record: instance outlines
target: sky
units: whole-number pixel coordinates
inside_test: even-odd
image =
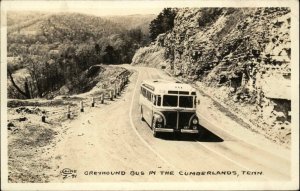
[[[281,0],[72,0],[74,1],[68,0],[23,0],[1,0],[1,12],[4,10],[32,11],[60,12],[77,12],[86,14],[90,14],[98,16],[115,15],[122,15],[145,14],[159,14],[164,7],[240,7],[263,6],[268,7],[272,1],[272,6],[286,6],[286,2]]]
[[[99,16],[110,15],[121,15],[144,14],[159,14],[164,7],[180,7],[195,6],[199,6],[199,1],[151,1],[150,0],[146,1],[145,0],[141,1],[95,1],[97,0],[89,1],[60,1],[56,0],[48,1],[36,0],[38,1],[4,1],[4,6],[6,10],[29,11],[36,11],[59,12],[78,12],[82,13],[95,15]]]
[[[1,10],[5,9],[6,10],[34,11],[61,12],[77,12],[99,16],[112,15],[121,15],[144,14],[159,14],[164,7],[224,7],[233,7],[270,6],[270,1],[275,6],[283,6],[288,2],[281,0],[275,0],[271,1],[265,0],[199,0],[130,0],[72,0],[37,0],[33,1],[27,0],[19,1],[21,0],[1,0]]]

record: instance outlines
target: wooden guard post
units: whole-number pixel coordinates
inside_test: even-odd
[[[117,85],[115,81],[114,86],[114,98],[118,97],[117,96]]]
[[[118,97],[120,94],[119,87],[116,88],[117,92]]]
[[[45,123],[46,122],[46,118],[45,114],[43,114],[41,119],[43,120],[41,121]]]
[[[83,112],[84,112],[83,101],[81,101],[80,104],[80,111]]]
[[[67,108],[67,118],[70,119],[71,117],[70,105],[68,105]]]
[[[95,102],[94,98],[92,98],[92,102],[91,107],[94,107],[95,106]]]
[[[101,104],[104,104],[104,94],[101,94]]]
[[[110,95],[110,100],[113,101],[113,90],[111,90],[109,91]]]

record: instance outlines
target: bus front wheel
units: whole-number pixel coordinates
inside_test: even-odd
[[[157,138],[158,137],[158,133],[156,132],[154,126],[152,129],[153,137]]]
[[[158,136],[158,132],[155,131],[155,121],[156,120],[152,119],[152,125],[151,125],[153,137],[157,138]]]

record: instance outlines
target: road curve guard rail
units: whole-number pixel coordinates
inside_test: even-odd
[[[76,113],[80,113],[85,111],[85,108],[90,107],[95,107],[96,103],[104,104],[106,99],[112,101],[119,96],[121,96],[121,93],[129,82],[129,76],[132,74],[126,70],[125,72],[121,73],[117,78],[109,82],[111,83],[109,87],[105,89],[104,90],[101,94],[96,97],[91,97],[91,99],[89,100],[80,100],[79,104],[72,105],[70,104],[66,105],[66,107],[54,110],[41,112],[43,113],[42,114],[41,118],[42,122],[46,123],[46,118],[52,117],[57,115],[61,115],[63,114],[69,119],[71,119]]]
[[[31,100],[23,100],[11,99],[7,101],[7,106],[13,108],[18,107],[20,108],[25,107],[32,106],[38,109],[38,112],[35,113],[41,117],[41,121],[46,123],[48,118],[50,120],[55,120],[59,118],[64,118],[71,119],[90,108],[96,107],[96,104],[105,104],[106,100],[112,101],[119,96],[121,96],[122,91],[126,88],[126,86],[129,82],[129,78],[132,74],[132,72],[126,70],[118,75],[117,77],[109,81],[108,85],[102,87],[100,92],[96,95],[93,95],[87,98],[75,97],[68,97],[68,99],[39,100],[29,99]],[[39,109],[45,107],[52,107],[47,111]],[[9,120],[22,120],[19,118],[14,119]],[[23,118],[27,121],[27,117],[20,117]],[[58,108],[52,108],[56,106]]]

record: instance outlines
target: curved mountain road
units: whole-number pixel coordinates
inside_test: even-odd
[[[136,71],[131,77],[130,82],[121,96],[113,101],[106,101],[106,105],[100,105],[81,115],[77,119],[65,123],[69,128],[61,141],[57,143],[55,148],[49,155],[53,156],[53,165],[58,176],[54,176],[52,182],[150,182],[174,182],[227,181],[261,181],[290,180],[290,167],[289,152],[284,149],[275,147],[266,140],[254,143],[255,137],[247,130],[232,129],[216,122],[205,114],[206,108],[199,109],[198,113],[201,125],[206,129],[205,136],[201,138],[193,136],[174,137],[168,134],[163,135],[159,138],[153,138],[149,125],[140,120],[138,100],[139,96],[139,87],[142,80],[147,79],[173,79],[162,71],[152,68],[123,66]],[[76,178],[63,178],[60,173],[63,168],[76,169]],[[121,173],[112,175],[106,174],[115,172]]]

